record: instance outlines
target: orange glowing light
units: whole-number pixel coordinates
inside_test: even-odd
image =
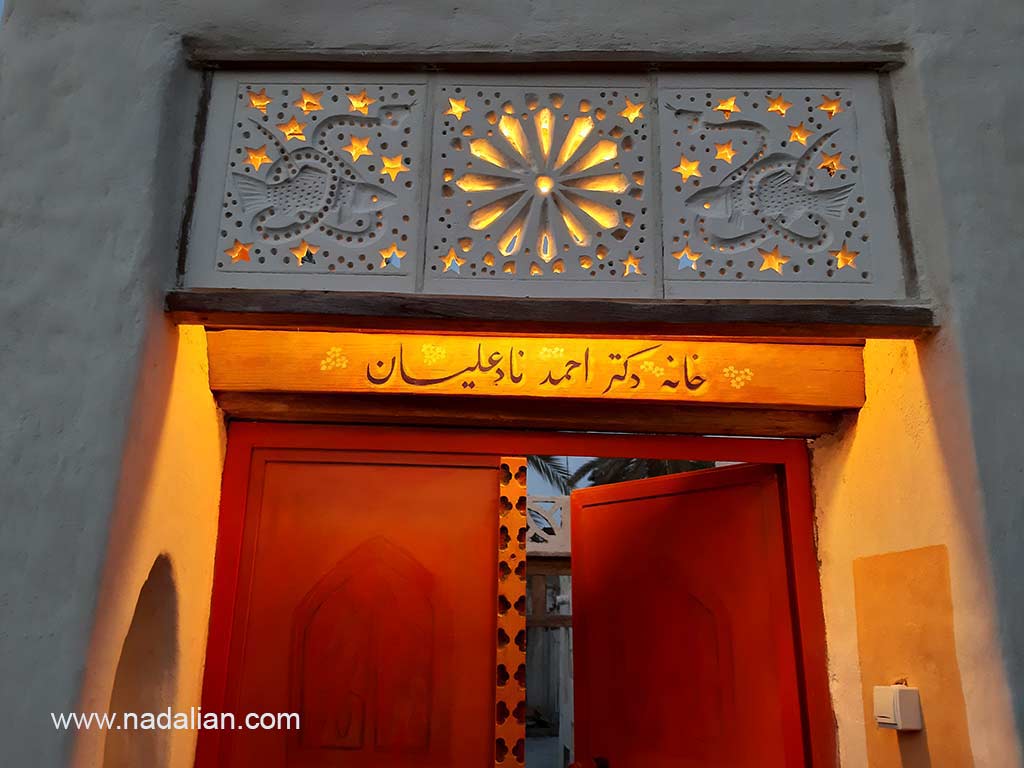
[[[443,272],[452,271],[456,273],[460,273],[460,267],[465,263],[465,259],[459,256],[458,255],[452,246],[446,255],[439,257],[444,264]]]
[[[549,229],[541,229],[538,234],[537,249],[538,255],[546,262],[550,262],[555,254],[555,245],[552,233]]]
[[[499,130],[508,142],[523,160],[530,162],[530,147],[524,131],[520,122],[517,118],[509,115],[505,115],[500,119],[498,124]]]
[[[818,167],[827,171],[830,176],[834,176],[838,171],[848,169],[842,164],[841,157],[842,152],[831,155],[822,151],[822,160]]]
[[[640,268],[640,261],[633,253],[629,253],[628,257],[622,261],[623,265],[623,278],[631,274],[639,275],[643,274]]]
[[[255,148],[245,147],[247,158],[246,162],[250,164],[255,170],[259,170],[262,164],[270,164],[272,161],[266,153],[267,145],[263,145],[261,148]]]
[[[766,111],[776,113],[782,116],[785,116],[788,109],[792,107],[794,104],[785,101],[781,93],[774,99],[769,99],[769,105]]]
[[[530,272],[531,276],[538,276],[543,274],[543,271],[540,265],[533,261],[530,266]]]
[[[699,167],[699,160],[689,160],[685,155],[681,155],[679,165],[671,170],[680,174],[683,182],[687,181],[692,177],[702,177]]]
[[[563,181],[564,185],[572,188],[593,191],[616,193],[620,193],[624,192],[628,189],[629,185],[628,179],[622,174],[606,174]]]
[[[343,151],[348,152],[351,156],[353,161],[357,161],[361,156],[372,156],[373,152],[368,147],[371,137],[362,137],[350,136],[350,143],[342,148]]]
[[[593,259],[589,256],[583,255],[579,257],[579,264],[582,269],[591,269],[593,265]]]
[[[554,184],[553,180],[548,176],[541,175],[536,178],[535,185],[537,192],[543,196],[549,195],[553,188]]]
[[[512,255],[518,252],[522,246],[523,232],[528,208],[524,208],[512,221],[498,240],[498,245],[499,249],[503,255],[508,256]]]
[[[580,246],[585,246],[589,244],[590,240],[590,236],[587,230],[575,215],[557,199],[555,201],[556,207],[573,241]]]
[[[697,263],[701,257],[701,253],[692,251],[688,243],[683,250],[672,253],[673,257],[679,262],[678,269],[684,269],[684,260],[691,262],[687,266],[692,270],[697,270]]]
[[[567,192],[566,196],[601,227],[607,229],[615,226],[619,224],[620,218],[618,210],[612,207],[606,206],[584,197]]]
[[[781,275],[783,272],[782,267],[790,261],[790,258],[782,255],[779,250],[779,246],[769,251],[758,249],[763,261],[758,271],[772,270]]]
[[[632,124],[636,119],[644,117],[642,110],[644,106],[644,103],[633,104],[628,97],[625,100],[626,105],[624,109],[618,113],[618,114],[626,119]]]
[[[476,230],[482,230],[487,228],[503,215],[521,198],[523,193],[520,192],[503,197],[474,211],[469,220],[469,228]]]
[[[303,238],[299,245],[289,249],[292,254],[296,257],[296,262],[297,266],[301,267],[304,260],[316,254],[320,248],[309,243]]]
[[[807,139],[811,136],[812,132],[804,127],[804,123],[800,122],[797,126],[788,126],[790,133],[789,141],[799,143],[806,146]]]
[[[618,153],[618,145],[613,141],[605,139],[598,142],[566,171],[570,174],[580,173],[616,158]]]
[[[511,186],[517,183],[515,180],[491,175],[470,173],[462,176],[455,182],[458,187],[466,192],[479,192],[496,190]]]
[[[348,94],[347,97],[350,102],[350,111],[358,112],[364,115],[368,115],[368,109],[371,104],[377,101],[369,96],[364,88],[359,94],[354,95]]]
[[[466,104],[466,100],[464,99],[449,98],[449,109],[442,114],[453,116],[460,121],[465,113],[472,110]]]
[[[266,114],[266,109],[273,99],[267,97],[265,87],[258,92],[254,92],[250,91],[248,94],[250,107],[258,110],[264,114]]]
[[[742,111],[736,103],[736,96],[732,96],[727,99],[720,100],[718,106],[714,108],[714,111],[719,111],[723,113],[723,116],[727,121],[733,113],[738,113]]]
[[[826,96],[822,94],[822,104],[818,106],[818,109],[827,113],[830,120],[843,111],[839,98],[830,99]]]
[[[715,159],[722,159],[727,163],[731,164],[736,152],[733,148],[731,140],[721,144],[715,143],[716,152]]]
[[[507,157],[485,138],[474,139],[470,143],[470,151],[472,155],[499,168],[509,168],[511,163]]]
[[[575,118],[566,137],[561,146],[555,162],[555,168],[560,168],[568,162],[575,154],[594,128],[593,118],[586,116]]]
[[[535,128],[541,151],[542,156],[545,162],[549,159],[553,137],[553,116],[550,109],[544,108],[537,112],[534,117]]]
[[[407,252],[398,248],[397,243],[393,242],[389,247],[379,250],[378,252],[382,259],[380,266],[383,269],[393,264],[397,267],[400,266],[401,259],[404,258]]]
[[[551,266],[553,274],[560,274],[564,273],[565,269],[565,265],[564,260],[558,258]]]
[[[294,139],[305,141],[304,129],[306,124],[298,122],[296,118],[292,116],[292,119],[286,123],[277,124],[277,128],[284,134],[286,142]]]
[[[240,261],[250,261],[250,257],[249,252],[254,243],[243,243],[236,239],[232,247],[223,252],[231,258],[232,263]]]
[[[304,114],[308,114],[313,111],[322,110],[321,99],[323,92],[312,93],[302,89],[300,99],[294,103],[294,106],[302,110]]]
[[[399,173],[410,171],[407,166],[403,163],[403,155],[399,154],[392,157],[381,156],[383,167],[381,172],[390,176],[391,180],[395,181]]]
[[[859,256],[859,252],[853,251],[847,249],[846,241],[844,240],[839,250],[835,251],[830,251],[830,253],[836,260],[837,268],[842,269],[846,267],[856,268],[856,258]]]

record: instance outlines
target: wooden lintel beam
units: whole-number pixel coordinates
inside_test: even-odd
[[[885,303],[854,301],[726,301],[509,298],[269,290],[193,289],[169,292],[165,307],[176,322],[205,325],[209,329],[244,328],[424,330],[443,332],[520,333],[611,335],[668,335],[810,339],[920,338],[935,330],[938,323],[933,307],[917,302]]]

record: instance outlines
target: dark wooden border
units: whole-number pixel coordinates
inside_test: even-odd
[[[204,711],[225,712],[224,694],[241,543],[241,534],[248,494],[249,469],[253,451],[259,448],[356,448],[366,451],[404,449],[458,453],[501,453],[519,454],[629,456],[760,463],[778,466],[783,474],[784,525],[790,562],[790,579],[804,727],[806,766],[817,768],[832,768],[838,761],[834,718],[829,687],[825,630],[815,539],[809,456],[804,441],[641,435],[619,435],[383,428],[375,430],[316,425],[235,423],[230,427],[224,477],[202,698]],[[215,764],[218,731],[201,731],[197,746],[197,765]]]
[[[925,303],[816,302],[708,301],[645,299],[565,299],[456,296],[234,289],[193,289],[168,292],[165,307],[176,322],[204,325],[208,328],[377,329],[518,333],[613,335],[679,335],[717,337],[799,338],[810,339],[921,338],[938,327],[934,309]]]
[[[472,428],[628,432],[637,433],[812,438],[836,431],[843,412],[716,407],[670,403],[632,403],[628,405],[576,400],[545,401],[540,399],[480,398],[445,396],[370,394],[295,394],[276,392],[215,392],[217,405],[232,419],[300,423],[453,426]]]

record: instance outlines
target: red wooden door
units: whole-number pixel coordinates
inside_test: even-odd
[[[802,725],[779,484],[775,468],[745,465],[583,489],[572,493],[572,568],[574,639],[575,739],[577,759],[588,768],[601,756],[611,768],[766,768],[803,766]]]
[[[411,452],[342,450],[251,447],[259,428],[248,424],[245,445],[230,444],[222,508],[245,503],[237,554],[237,586],[230,618],[230,648],[223,677],[224,708],[240,719],[248,713],[298,712],[302,718],[300,731],[240,730],[221,732],[215,745],[200,742],[199,768],[406,768],[410,766],[483,768],[493,764],[495,717],[498,457],[485,455]]]

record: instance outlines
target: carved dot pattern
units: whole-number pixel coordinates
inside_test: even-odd
[[[497,604],[497,641],[495,766],[525,765],[525,694],[526,628],[525,624],[526,498],[526,463],[524,457],[501,458],[499,477],[499,547],[498,551],[499,573]],[[513,604],[517,610],[508,610]]]

